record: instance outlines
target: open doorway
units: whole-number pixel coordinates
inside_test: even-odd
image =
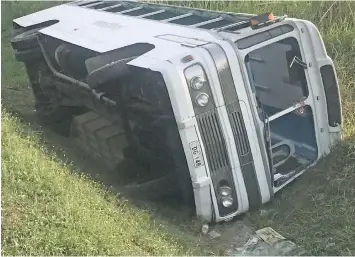
[[[296,38],[290,37],[267,45],[252,51],[246,56],[245,61],[252,90],[258,103],[260,118],[264,123],[269,143],[266,147],[270,153],[270,158],[273,167],[275,187],[279,187],[287,181],[316,161],[318,157],[313,115],[312,110],[310,106],[303,106],[296,108],[297,103],[303,103],[308,96],[308,86],[304,71],[307,67],[303,62],[298,42]]]

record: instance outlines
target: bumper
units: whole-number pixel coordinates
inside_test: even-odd
[[[234,187],[236,196],[234,200],[238,203],[238,207],[228,212],[224,211],[220,216],[220,205],[217,199],[211,173],[214,167],[210,165],[208,153],[212,151],[207,148],[212,146],[203,143],[206,135],[206,129],[201,129],[199,117],[195,115],[190,96],[183,72],[184,68],[172,63],[157,64],[149,68],[162,72],[167,88],[178,127],[180,137],[184,151],[192,183],[195,202],[196,212],[198,218],[210,222],[218,222],[229,219],[239,214],[249,210],[251,196],[260,185],[259,179],[257,175],[254,176],[254,184],[248,183],[248,176],[250,173],[249,165],[255,163],[251,161],[243,163],[239,161],[238,148],[235,142],[235,136],[230,121],[230,111],[227,111],[228,107],[222,104],[217,107],[214,111],[220,122],[220,132],[223,138],[223,142],[228,161],[230,162],[228,167],[232,177],[229,181]],[[200,150],[200,160],[196,164],[196,158],[190,145],[197,146]],[[248,133],[253,133],[249,123],[245,126]],[[217,81],[210,81],[215,84],[215,88],[218,87],[218,77],[216,76]],[[241,109],[242,117],[247,110],[243,107]],[[250,153],[254,153],[257,149],[253,149]],[[219,155],[218,151],[215,151],[216,155]],[[207,130],[212,127],[207,126]],[[213,96],[216,100],[216,95]],[[250,144],[255,146],[256,144]]]
[[[197,119],[194,118],[178,124],[179,131],[188,165],[190,173],[193,189],[195,201],[196,211],[197,216],[201,219],[207,221],[213,221],[213,212],[212,186],[212,182],[207,169],[206,165],[205,156],[206,156],[203,150],[203,146],[201,147],[196,120]],[[190,144],[192,142],[197,142],[198,146],[201,150],[203,160],[203,164],[199,167],[196,167],[195,160],[191,151]]]
[[[203,144],[204,140],[204,130],[201,126],[197,118],[194,117],[186,121],[178,123],[179,132],[187,161],[192,182],[197,216],[201,219],[207,221],[218,222],[229,219],[248,210],[249,208],[248,195],[243,176],[241,167],[233,164],[238,158],[237,154],[232,152],[233,148],[231,145],[230,140],[225,140],[228,158],[231,164],[230,169],[232,176],[230,181],[233,185],[235,189],[235,195],[234,199],[237,204],[237,208],[231,212],[227,213],[225,212],[222,217],[223,210],[217,199],[218,197],[215,192],[212,177],[213,167],[210,166],[209,158],[213,158],[217,159],[218,155],[212,157],[206,155],[209,153],[208,146]],[[191,148],[192,142],[194,146],[197,145],[201,152],[202,160],[201,165],[196,165],[196,159]],[[223,113],[227,111],[225,107],[221,107],[216,110],[221,121],[222,119]],[[221,131],[225,136],[226,132],[225,129],[226,124],[221,123]]]

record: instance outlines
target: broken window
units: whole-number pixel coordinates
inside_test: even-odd
[[[307,83],[304,70],[308,67],[302,60],[299,45],[295,38],[290,37],[252,51],[246,56],[245,61],[251,86],[253,91],[260,102],[263,106],[266,113],[270,116],[292,106],[297,102],[307,97],[308,93]]]

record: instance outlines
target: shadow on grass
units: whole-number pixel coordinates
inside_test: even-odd
[[[258,228],[268,226],[272,227],[288,238],[292,240],[297,244],[304,246],[309,253],[316,255],[355,255],[355,244],[354,246],[355,235],[355,135],[346,139],[334,149],[331,154],[323,159],[314,167],[310,169],[288,186],[286,190],[283,190],[276,195],[274,201],[266,205],[260,210],[250,213],[249,217],[253,225]]]
[[[40,142],[47,149],[50,154],[54,154],[60,163],[69,164],[73,172],[82,174],[90,178],[116,194],[119,197],[123,197],[131,200],[137,205],[145,208],[162,208],[159,210],[162,214],[166,211],[169,218],[177,218],[181,219],[181,215],[183,212],[185,217],[191,220],[191,208],[189,208],[183,204],[181,197],[173,195],[158,197],[155,199],[148,199],[143,194],[141,198],[138,194],[133,196],[126,193],[124,189],[125,180],[120,173],[114,170],[107,169],[101,162],[94,159],[77,146],[73,144],[72,140],[68,137],[63,136],[54,132],[52,128],[39,125],[35,112],[29,108],[26,113],[18,109],[12,104],[6,104],[5,100],[5,106],[7,111],[18,118],[24,123],[27,124],[29,134],[35,134],[39,136]],[[131,169],[136,167],[129,166]],[[60,124],[56,124],[56,126],[60,126]]]
[[[196,244],[204,245],[207,251],[215,252],[217,248],[219,252],[218,246],[211,246],[207,243],[200,241],[199,236],[196,232],[198,225],[195,218],[192,214],[192,209],[183,204],[181,198],[174,196],[167,196],[156,199],[149,199],[143,195],[132,194],[123,190],[123,186],[120,182],[120,175],[116,172],[103,168],[104,166],[81,151],[78,147],[74,146],[70,139],[55,133],[47,127],[40,126],[32,107],[30,106],[20,109],[15,104],[19,101],[9,100],[10,95],[13,100],[15,94],[19,94],[15,99],[23,98],[26,92],[17,90],[12,92],[3,94],[2,102],[5,107],[7,112],[16,117],[25,125],[27,134],[36,136],[39,140],[40,145],[47,151],[49,155],[54,155],[58,163],[62,163],[68,165],[72,173],[78,173],[96,182],[119,198],[128,200],[130,204],[137,208],[147,210],[151,215],[152,219],[165,226],[167,230],[182,242],[196,242]],[[2,94],[6,91],[2,87]]]
[[[21,112],[12,105],[3,101],[3,105],[8,113],[19,119],[24,126],[25,130],[25,136],[35,136],[38,140],[41,149],[44,149],[43,153],[50,156],[54,156],[57,163],[65,164],[69,169],[73,173],[79,174],[95,182],[105,189],[114,194],[119,199],[123,199],[128,200],[131,206],[148,211],[152,219],[158,224],[162,224],[168,233],[172,235],[180,242],[185,245],[196,245],[203,249],[203,254],[214,254],[223,255],[225,250],[220,244],[211,242],[210,237],[203,237],[198,230],[201,224],[191,214],[191,209],[183,205],[180,198],[167,197],[159,199],[150,200],[136,195],[134,197],[122,190],[122,184],[119,183],[120,178],[119,174],[104,168],[100,163],[89,157],[73,145],[69,138],[57,134],[47,128],[40,126],[33,110],[29,108],[27,112]],[[194,254],[201,254],[198,251]]]

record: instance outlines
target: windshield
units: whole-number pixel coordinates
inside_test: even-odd
[[[290,37],[257,49],[250,52],[245,59],[245,64],[247,68],[249,78],[252,89],[267,115],[270,116],[292,106],[297,102],[307,97],[308,93],[307,83],[304,70],[307,66],[303,63],[298,42],[295,38]]]

